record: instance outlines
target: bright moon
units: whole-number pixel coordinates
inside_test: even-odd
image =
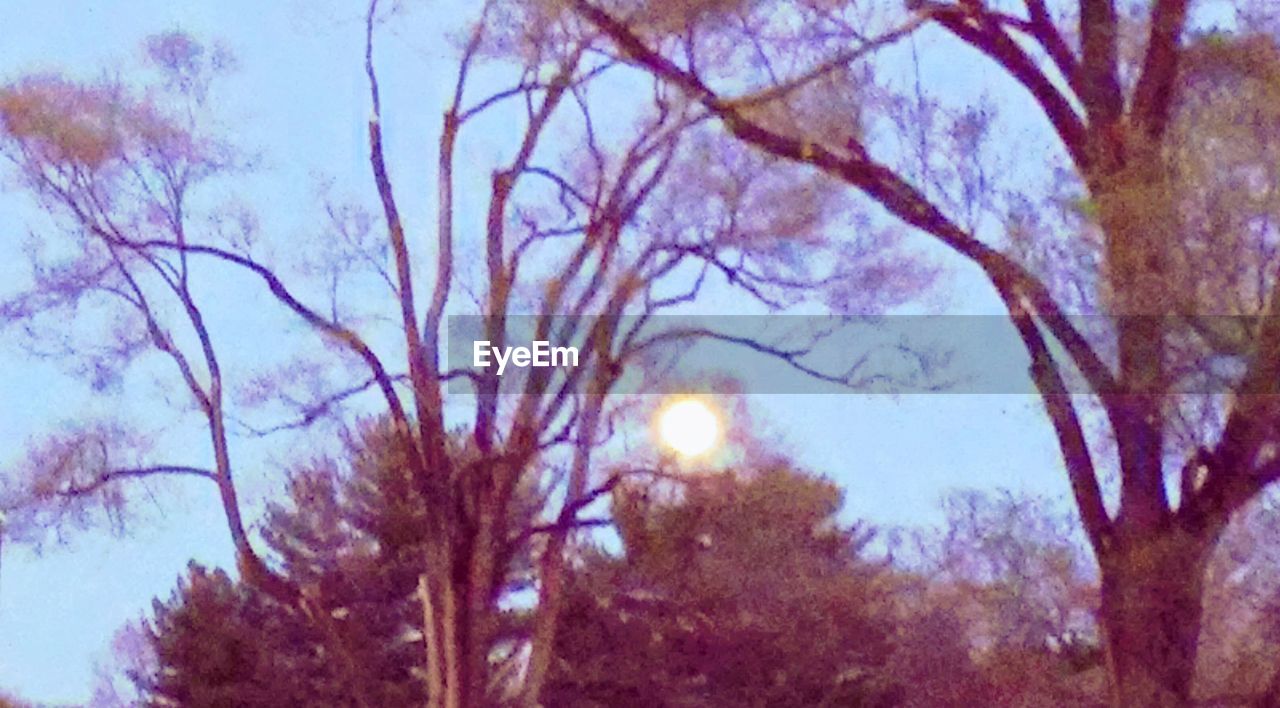
[[[695,399],[683,399],[668,406],[660,413],[658,421],[658,432],[662,442],[682,456],[695,457],[709,452],[717,443],[720,433],[720,423],[716,415],[706,403]]]

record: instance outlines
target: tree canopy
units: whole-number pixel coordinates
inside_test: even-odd
[[[30,439],[0,482],[4,540],[37,545],[103,526],[122,532],[159,479],[198,482],[214,492],[236,557],[236,570],[192,566],[171,598],[156,605],[150,632],[159,665],[144,687],[160,702],[424,704],[439,708],[565,703],[962,704],[984,691],[1017,705],[1034,699],[1014,676],[1036,676],[1041,700],[1150,707],[1191,705],[1212,684],[1206,664],[1249,675],[1261,701],[1279,691],[1262,610],[1207,605],[1251,596],[1241,581],[1260,561],[1219,564],[1266,522],[1266,495],[1280,477],[1280,318],[1275,317],[1279,23],[1270,3],[1234,2],[1216,14],[1187,0],[858,0],[622,2],[587,0],[487,0],[472,7],[455,37],[431,154],[429,204],[404,173],[385,38],[406,7],[370,0],[360,12],[365,200],[323,197],[307,235],[265,234],[248,187],[256,160],[216,118],[220,79],[234,63],[226,51],[176,30],[149,38],[129,71],[87,80],[44,70],[0,82],[0,146],[7,177],[41,220],[22,249],[30,274],[0,300],[0,326],[80,381],[100,403],[147,396],[151,416],[79,410]],[[861,529],[838,523],[839,491],[768,460],[739,437],[725,456],[696,470],[629,444],[651,406],[633,395],[687,386],[657,360],[707,339],[735,345],[810,377],[850,388],[884,376],[863,351],[847,351],[833,373],[804,363],[812,347],[696,328],[661,332],[660,316],[728,300],[734,313],[824,312],[846,319],[915,305],[937,280],[939,254],[979,280],[1016,334],[1076,512],[1063,524],[1037,503],[962,494],[947,502],[948,530],[915,567],[875,563]],[[495,347],[547,339],[582,350],[579,365],[504,378],[499,367],[461,365],[449,351],[462,318]],[[293,468],[286,494],[256,513],[243,480],[263,464],[248,442],[267,444]],[[919,676],[918,666],[938,659],[956,670],[950,689]],[[284,352],[249,351],[266,327],[279,329]],[[1221,631],[1232,611],[1250,619],[1250,633]],[[712,381],[727,401],[751,383]],[[1093,562],[1064,538],[1077,524]],[[960,626],[964,640],[924,641]],[[134,386],[140,371],[163,385]]]

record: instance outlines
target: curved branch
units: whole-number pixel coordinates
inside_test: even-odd
[[[217,475],[212,471],[203,468],[181,465],[157,465],[145,467],[115,469],[99,473],[93,481],[83,484],[72,484],[57,492],[60,496],[69,497],[77,497],[86,496],[95,492],[105,486],[121,479],[142,478],[151,476],[168,475],[193,476],[213,481],[217,481]]]
[[[1046,115],[1074,162],[1082,172],[1087,171],[1090,161],[1085,123],[1067,98],[1059,91],[1021,47],[1006,33],[1000,24],[979,10],[975,19],[966,9],[950,6],[932,6],[932,17],[955,36],[994,60],[1030,92]]]
[[[1073,90],[1078,96],[1081,91],[1078,60],[1054,24],[1044,0],[1025,0],[1030,19],[1025,30],[1039,42]]]
[[[1110,540],[1111,521],[1105,509],[1094,463],[1078,414],[1066,389],[1060,370],[1030,312],[1016,298],[1010,297],[1015,306],[1009,312],[1032,361],[1032,376],[1053,427],[1084,528],[1094,548],[1104,551]]]
[[[334,407],[347,400],[374,387],[377,383],[376,377],[370,377],[364,381],[326,396],[318,400],[302,406],[300,415],[293,420],[264,428],[258,428],[241,421],[236,421],[254,437],[265,437],[278,432],[306,428],[329,413]],[[394,381],[403,381],[408,378],[402,375],[394,377]]]
[[[811,166],[858,188],[906,223],[934,236],[945,245],[977,265],[998,288],[1004,285],[1028,298],[1036,313],[1056,339],[1063,345],[1094,391],[1100,394],[1106,405],[1118,388],[1111,371],[1080,332],[1074,327],[1046,287],[1020,264],[966,232],[949,219],[920,192],[890,169],[862,154],[837,153],[819,144],[780,134],[746,118],[722,101],[719,96],[699,80],[651,49],[623,24],[585,0],[574,0],[575,8],[612,38],[617,45],[659,78],[679,86],[721,118],[730,132],[740,139],[768,153]]]
[[[160,240],[129,242],[140,248],[161,248],[187,251],[193,254],[206,255],[246,269],[263,280],[272,294],[291,311],[317,330],[343,344],[359,357],[369,368],[388,404],[395,423],[407,429],[408,419],[394,388],[395,377],[389,374],[372,348],[354,331],[335,322],[329,321],[297,299],[272,270],[248,257],[214,247],[195,244],[181,244]]]

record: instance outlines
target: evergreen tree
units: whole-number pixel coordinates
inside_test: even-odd
[[[414,598],[416,575],[411,557],[421,548],[422,504],[394,482],[401,470],[384,430],[369,426],[359,440],[351,443],[345,464],[322,458],[292,473],[288,505],[271,505],[268,511],[262,536],[279,560],[281,572],[304,590],[301,607],[287,606],[220,571],[193,565],[168,602],[155,602],[150,634],[160,667],[155,676],[137,679],[155,705],[178,703],[185,706],[286,706],[321,703],[337,706],[407,705],[424,701],[423,684],[413,673],[421,654],[420,609]]]
[[[658,500],[632,487],[615,495],[614,515],[623,545],[619,555],[597,547],[583,555],[568,592],[554,671],[546,693],[549,706],[744,706],[897,705],[902,697],[890,670],[894,628],[885,567],[863,557],[870,534],[858,526],[842,526],[835,520],[842,498],[835,485],[780,466],[749,474],[726,473],[691,482],[676,499]]]

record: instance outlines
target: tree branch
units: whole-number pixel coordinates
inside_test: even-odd
[[[1117,122],[1125,109],[1118,75],[1117,48],[1118,23],[1114,0],[1081,0],[1079,22],[1082,50],[1080,98],[1087,112],[1091,128],[1099,130],[1105,129]]]
[[[1141,73],[1135,88],[1131,112],[1135,123],[1149,136],[1155,138],[1163,134],[1169,119],[1178,70],[1179,43],[1186,24],[1189,0],[1157,0],[1152,13],[1150,34]]]
[[[1018,298],[1010,297],[1015,306],[1009,312],[1032,361],[1032,376],[1054,429],[1083,525],[1092,545],[1100,551],[1105,550],[1111,536],[1111,521],[1105,509],[1094,463],[1077,413],[1054,358],[1031,314]]]
[[[819,144],[779,134],[752,121],[723,103],[719,96],[699,80],[651,49],[623,24],[585,0],[573,0],[577,11],[608,34],[622,51],[632,56],[655,75],[683,89],[721,118],[734,135],[768,153],[811,166],[860,189],[906,223],[934,236],[944,244],[979,266],[1000,291],[1017,292],[1028,298],[1037,315],[1053,335],[1065,348],[1094,391],[1103,397],[1104,405],[1109,405],[1110,396],[1117,391],[1117,385],[1110,370],[1079,331],[1075,329],[1045,286],[1015,261],[964,231],[944,215],[916,189],[891,170],[866,156],[837,153]]]
[[[723,99],[725,103],[737,109],[752,107],[781,99],[836,70],[846,66],[853,61],[879,49],[889,46],[910,35],[930,19],[924,15],[917,15],[902,26],[875,37],[868,39],[857,47],[841,52],[795,77],[775,84],[764,90],[734,98]]]
[[[136,478],[164,475],[194,476],[214,481],[218,478],[214,472],[206,469],[181,465],[157,465],[145,467],[114,469],[99,473],[92,481],[82,484],[70,484],[65,488],[58,491],[59,496],[70,497],[78,497],[90,495],[107,485],[121,479]]]
[[[206,255],[246,269],[264,281],[273,296],[313,328],[343,344],[354,353],[368,366],[388,404],[394,422],[398,425],[407,426],[408,420],[403,407],[394,389],[394,377],[388,373],[377,355],[361,337],[352,330],[340,324],[328,320],[304,304],[292,293],[272,270],[250,258],[215,247],[196,244],[178,244],[174,242],[159,240],[128,242],[140,248],[157,248],[183,250],[193,254]]]
[[[1083,172],[1091,165],[1085,125],[1071,103],[1045,75],[1036,64],[992,16],[980,10],[972,12],[963,7],[947,5],[929,5],[931,17],[958,38],[982,52],[1002,66],[1025,88],[1030,92],[1046,115],[1076,165]]]
[[[374,29],[378,0],[371,0],[366,18],[365,66],[373,112],[368,125],[370,148],[370,164],[381,203],[396,268],[399,307],[405,336],[408,365],[421,440],[428,457],[423,461],[429,469],[437,466],[443,451],[440,392],[432,379],[438,365],[424,350],[417,319],[411,263],[402,222],[384,159],[379,87],[373,61]]]
[[[301,414],[293,420],[264,428],[254,427],[242,421],[238,423],[255,437],[265,437],[278,432],[306,428],[329,413],[337,405],[376,386],[378,380],[372,376],[362,382],[335,392],[301,407]],[[394,380],[401,382],[408,379],[405,375],[395,376]]]
[[[1079,74],[1079,63],[1075,55],[1065,41],[1055,25],[1044,0],[1025,0],[1030,20],[1026,30],[1039,42],[1078,97],[1081,92],[1081,82]]]

